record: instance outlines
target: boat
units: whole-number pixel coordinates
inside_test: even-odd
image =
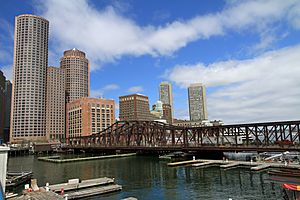
[[[283,199],[288,200],[299,200],[300,198],[300,169],[293,169],[281,168],[283,169],[276,170],[272,170],[268,172],[270,179],[278,183],[281,183],[281,187],[283,188]]]
[[[20,184],[28,182],[31,178],[33,174],[33,172],[29,171],[27,172],[7,172],[6,183],[6,187],[14,187],[20,185]]]
[[[268,172],[270,179],[278,182],[285,183],[287,182],[293,184],[299,184],[300,186],[300,169],[291,169],[283,168],[281,169],[275,170],[271,170]]]
[[[289,200],[299,200],[300,198],[300,185],[288,184],[282,184],[282,187],[284,191],[284,199]]]

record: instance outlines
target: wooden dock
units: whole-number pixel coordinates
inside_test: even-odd
[[[41,192],[29,192],[17,197],[10,198],[10,200],[46,200],[62,200],[66,199],[64,197],[57,194],[53,192],[39,191]]]
[[[64,195],[64,197],[66,197],[69,199],[77,199],[87,197],[104,194],[112,192],[114,192],[122,190],[122,186],[115,184],[111,185],[110,185],[99,187],[95,187],[79,190],[80,191],[69,192]]]
[[[60,159],[60,156],[55,156],[43,157],[39,157],[38,160],[43,161],[51,162],[56,163],[62,163],[73,162],[84,161],[97,160],[102,159],[117,158],[128,157],[132,156],[136,156],[136,153],[130,153],[126,154],[122,154],[110,155],[102,156],[84,157],[76,158],[64,159]]]
[[[225,170],[232,169],[238,167],[248,167],[252,170],[255,171],[259,171],[274,168],[298,169],[300,169],[300,165],[298,164],[291,164],[287,165],[283,163],[271,162],[255,162],[241,161],[237,161],[211,160],[207,160],[199,159],[197,160],[191,160],[178,162],[168,163],[168,166],[172,167],[177,166],[184,166],[201,167],[220,166],[220,168],[224,169]]]
[[[204,162],[200,160],[187,160],[189,161],[184,161],[176,162],[168,163],[167,165],[170,167],[182,166],[191,165],[197,163]]]
[[[105,185],[112,184],[114,183],[114,179],[105,177],[103,178],[91,179],[87,180],[83,180],[80,182],[75,179],[73,179],[73,181],[66,183],[51,185],[49,187],[50,190],[56,192],[60,192],[63,187],[64,191],[76,190],[91,187],[101,186]]]

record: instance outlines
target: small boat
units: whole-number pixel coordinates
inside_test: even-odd
[[[284,189],[284,199],[291,200],[299,200],[300,198],[300,185],[288,184],[282,184],[282,188]]]
[[[33,174],[34,173],[30,171],[28,172],[7,172],[6,183],[6,187],[14,187],[23,183],[24,183],[28,182],[31,178]]]
[[[287,182],[293,184],[300,184],[300,169],[289,169],[281,168],[283,169],[275,170],[271,170],[268,172],[270,179],[278,182],[287,183]]]

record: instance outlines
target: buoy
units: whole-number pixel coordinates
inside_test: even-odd
[[[32,188],[28,188],[27,190],[28,192],[32,192]]]

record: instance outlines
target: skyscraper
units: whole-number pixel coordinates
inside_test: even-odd
[[[206,100],[206,90],[204,85],[199,83],[197,84],[191,84],[188,88],[188,92],[189,108],[190,120],[193,121],[198,121],[207,120],[208,118]]]
[[[161,100],[163,104],[166,104],[171,105],[167,107],[170,108],[171,108],[171,116],[167,116],[171,119],[168,120],[172,121],[173,115],[173,102],[172,89],[172,85],[170,83],[166,82],[161,82],[159,88],[159,94],[160,102]]]
[[[61,141],[65,140],[65,81],[64,70],[60,68],[52,67],[48,67],[47,72],[47,83],[46,114],[46,131],[47,139]]]
[[[90,82],[89,71],[89,62],[87,58],[86,57],[85,53],[74,48],[75,49],[64,51],[64,55],[61,59],[60,64],[61,68],[65,70],[65,81],[66,99],[66,103],[72,102],[73,101],[82,97],[88,97],[89,95],[89,86]]]
[[[130,121],[139,120],[146,121],[150,121],[154,119],[150,112],[149,106],[149,102],[148,97],[140,94],[131,94],[133,95],[121,96],[119,98],[119,109],[120,107],[119,113],[119,117],[121,121]]]
[[[11,107],[12,88],[12,83],[8,80],[6,80],[5,83],[5,89],[4,93],[5,107],[4,126],[4,138],[3,136],[4,142],[8,142],[9,140],[10,125]]]
[[[28,14],[20,15],[15,18],[14,52],[14,62],[13,69],[14,67],[13,88],[12,100],[11,125],[10,135],[11,141],[18,140],[46,140],[46,80],[48,60],[48,40],[49,22],[45,19],[41,17]]]
[[[5,116],[5,79],[6,79],[2,71],[0,71],[0,137],[2,140],[4,136],[4,132]]]

